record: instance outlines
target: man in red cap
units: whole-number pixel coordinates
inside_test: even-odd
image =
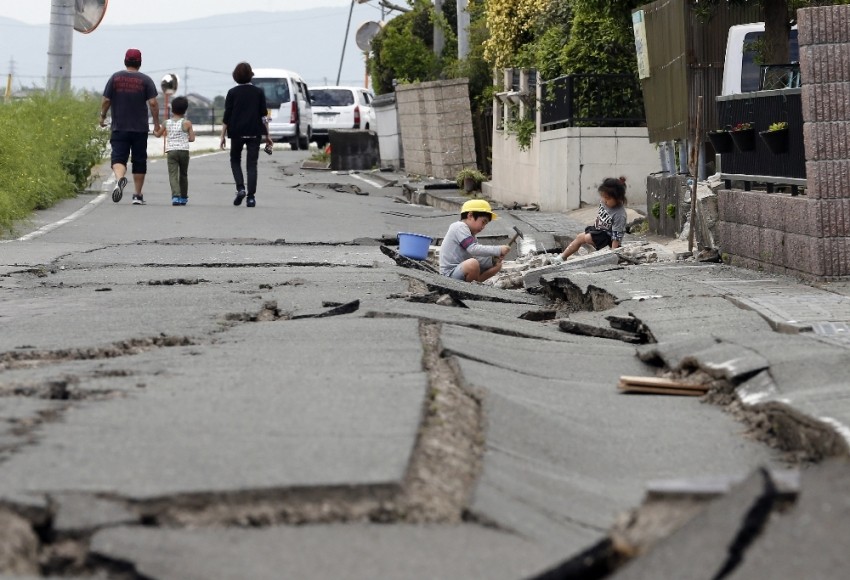
[[[100,120],[100,126],[106,126],[107,112],[112,108],[111,135],[111,164],[117,180],[117,184],[112,193],[112,200],[117,203],[121,200],[127,181],[126,175],[128,159],[132,158],[132,169],[135,191],[132,204],[140,205],[144,203],[142,191],[145,179],[147,165],[148,113],[149,108],[154,125],[154,132],[158,132],[160,128],[158,103],[156,99],[158,92],[152,79],[139,71],[141,64],[141,52],[137,49],[132,48],[127,50],[124,62],[126,69],[113,74],[108,81],[103,93]]]

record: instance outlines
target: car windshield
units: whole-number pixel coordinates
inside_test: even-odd
[[[349,106],[354,104],[354,97],[351,90],[343,89],[313,89],[311,92],[312,100],[312,104],[316,106]]]
[[[289,87],[286,79],[262,78],[255,78],[251,80],[254,85],[260,87],[264,91],[268,108],[278,108],[282,103],[290,102],[290,96]]]

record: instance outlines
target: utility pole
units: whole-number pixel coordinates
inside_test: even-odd
[[[72,50],[75,14],[75,0],[51,0],[51,14],[48,53],[47,90],[53,92],[64,92],[70,90],[71,83]]]
[[[433,49],[436,56],[441,56],[443,51],[445,40],[443,31],[441,27],[441,20],[438,16],[442,14],[442,8],[443,0],[434,0],[434,11],[438,18],[435,18],[433,32]]]
[[[470,16],[468,10],[468,0],[457,0],[456,7],[457,7],[458,55],[459,60],[465,60],[469,52],[469,34],[468,30],[470,25]]]

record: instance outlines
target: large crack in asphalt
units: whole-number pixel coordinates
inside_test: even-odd
[[[45,364],[52,364],[77,360],[90,360],[114,358],[137,354],[162,347],[189,346],[196,344],[196,340],[190,337],[167,335],[163,334],[159,336],[135,338],[119,341],[103,347],[88,347],[60,349],[34,349],[23,347],[19,350],[0,352],[0,371],[24,368],[30,368]]]

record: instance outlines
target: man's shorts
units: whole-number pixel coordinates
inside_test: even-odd
[[[147,146],[148,134],[143,132],[121,131],[113,131],[110,138],[111,152],[111,165],[120,164],[127,165],[132,153],[132,174],[145,174],[147,165],[147,155],[146,150]]]
[[[594,226],[587,226],[584,232],[590,234],[595,249],[598,250],[612,245],[612,237],[608,231],[598,229]]]

